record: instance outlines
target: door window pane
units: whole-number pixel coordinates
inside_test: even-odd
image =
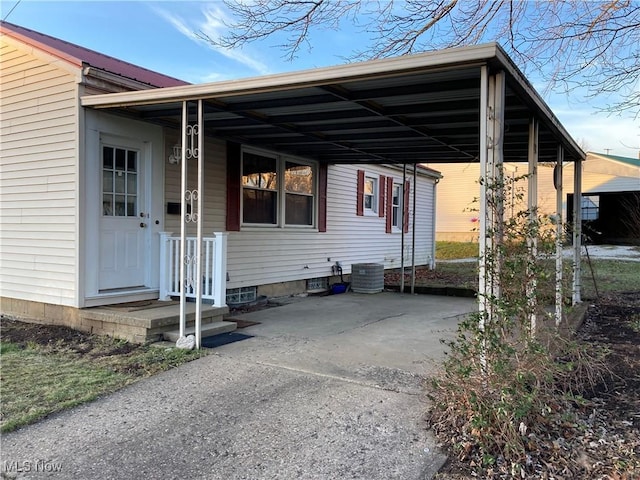
[[[125,174],[121,171],[116,171],[115,174],[115,192],[118,193],[125,193]]]
[[[103,168],[113,169],[113,148],[111,147],[105,147],[107,146],[103,147]]]
[[[103,173],[103,192],[113,192],[113,172],[106,169]]]
[[[134,174],[137,170],[137,152],[135,151],[128,151],[127,154],[127,171],[130,172],[134,172]]]
[[[115,169],[118,170],[125,170],[125,159],[126,151],[123,149],[116,148],[118,149],[115,149]]]
[[[102,175],[103,215],[108,216],[137,216],[138,192],[138,183],[137,167],[138,151],[104,146],[102,150],[103,157],[102,162],[103,166]]]
[[[127,194],[130,195],[135,195],[137,192],[137,175],[134,173],[129,173],[127,176]]]

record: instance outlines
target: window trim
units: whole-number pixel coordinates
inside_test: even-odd
[[[240,151],[239,171],[240,215],[240,228],[245,229],[287,229],[318,230],[319,214],[319,183],[320,167],[318,162],[298,157],[242,145]],[[249,223],[244,221],[244,188],[256,189],[252,187],[245,187],[243,184],[244,154],[249,153],[276,159],[276,189],[271,191],[275,191],[277,196],[276,223]],[[310,225],[286,224],[286,203],[287,193],[296,193],[286,191],[284,176],[287,162],[312,167],[312,194],[303,194],[312,197],[312,221]]]

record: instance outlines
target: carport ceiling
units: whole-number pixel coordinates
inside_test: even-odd
[[[82,97],[83,106],[111,109],[134,118],[180,129],[183,101],[203,99],[206,135],[331,163],[414,163],[475,162],[479,159],[480,136],[481,70],[486,65],[490,72],[506,71],[504,161],[527,162],[529,122],[534,116],[540,121],[539,138],[539,161],[556,161],[558,144],[565,146],[565,159],[571,161],[583,158],[583,153],[560,124],[546,105],[503,51],[496,43],[397,58],[243,80]]]

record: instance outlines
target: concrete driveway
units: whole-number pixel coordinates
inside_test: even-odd
[[[10,478],[151,479],[340,479],[430,479],[444,460],[423,422],[425,406],[423,381],[443,354],[440,338],[451,338],[460,317],[476,308],[474,299],[405,295],[387,292],[374,295],[347,294],[299,299],[285,305],[236,317],[262,323],[238,331],[254,337],[217,348],[207,357],[140,382],[94,402],[54,416],[2,437],[2,473]]]

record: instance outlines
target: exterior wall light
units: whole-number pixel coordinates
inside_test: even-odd
[[[172,152],[169,156],[168,160],[169,164],[170,164],[174,165],[179,163],[181,159],[182,153],[182,148],[180,144],[175,144],[173,147]]]

